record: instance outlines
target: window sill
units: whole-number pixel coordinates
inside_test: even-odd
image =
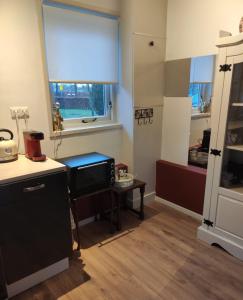
[[[195,119],[207,118],[211,116],[211,113],[201,113],[197,112],[199,113],[192,113],[191,118],[192,119],[194,120]]]
[[[65,129],[62,131],[56,131],[51,132],[50,138],[53,139],[57,139],[62,137],[67,136],[79,135],[87,133],[103,131],[107,130],[111,130],[123,128],[121,127],[123,126],[119,123],[105,123],[107,124],[92,125],[88,125],[81,127],[69,128]]]

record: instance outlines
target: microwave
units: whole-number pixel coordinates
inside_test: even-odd
[[[114,159],[108,156],[95,152],[74,156],[64,158],[57,160],[66,166],[68,175],[68,183],[71,197],[73,198],[77,197],[94,192],[99,191],[97,190],[108,188],[114,184],[115,180],[115,163]]]

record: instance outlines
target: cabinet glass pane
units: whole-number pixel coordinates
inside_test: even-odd
[[[234,65],[232,77],[230,97],[227,122],[226,126],[225,143],[223,154],[222,170],[221,177],[221,186],[226,188],[235,189],[238,191],[243,193],[243,63],[239,63]]]
[[[230,100],[231,104],[238,103],[242,104],[243,106],[243,63],[237,63],[239,64],[235,64],[234,67],[232,78],[231,91]]]

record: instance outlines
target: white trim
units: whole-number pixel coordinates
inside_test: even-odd
[[[161,198],[157,196],[155,197],[155,201],[170,207],[175,209],[176,210],[181,212],[194,218],[195,219],[202,221],[202,215],[201,215],[197,213],[180,206],[171,202]]]
[[[81,134],[92,132],[95,132],[107,130],[121,129],[122,128],[122,124],[118,123],[113,123],[99,124],[99,126],[96,122],[96,125],[84,125],[79,127],[73,128],[64,129],[63,131],[54,132],[54,131],[51,132],[50,137],[53,139],[59,139],[65,136]]]
[[[78,8],[87,10],[92,11],[103,14],[112,15],[110,16],[118,17],[120,16],[120,12],[116,10],[109,9],[107,8],[90,5],[82,3],[76,0],[51,0],[48,2],[52,2],[57,4],[61,4],[69,6],[77,7]]]
[[[166,40],[166,37],[157,35],[147,34],[149,33],[137,32],[133,32],[133,35],[136,35],[141,36],[154,38]]]
[[[199,239],[211,245],[213,244],[217,244],[219,245],[232,255],[240,259],[241,260],[243,260],[243,248],[242,246],[238,244],[233,242],[233,241],[222,236],[220,236],[209,230],[204,228],[205,227],[201,226],[198,228],[197,235],[198,239]]]
[[[70,259],[66,258],[50,266],[32,274],[20,280],[9,285],[7,285],[7,289],[8,297],[10,298],[16,295],[21,293],[26,290],[60,273],[69,268],[69,260]]]
[[[239,34],[234,36],[230,36],[219,38],[217,41],[216,46],[220,48],[223,47],[225,47],[237,45],[241,44],[243,40],[243,33],[241,33]]]
[[[211,117],[211,113],[192,113],[191,118],[192,119],[209,118]]]
[[[155,192],[152,192],[145,195],[144,196],[144,204],[147,204],[155,200]],[[79,221],[78,226],[81,227],[86,225],[95,221],[95,217],[93,216],[86,219]],[[138,208],[140,205],[140,197],[135,198],[137,199],[131,200],[127,199],[128,202],[130,202],[132,207],[134,208]]]
[[[49,80],[49,83],[60,83],[67,84],[65,83],[76,84],[95,84],[99,85],[97,84],[104,85],[114,85],[120,83],[117,81],[100,81],[84,80],[64,80],[56,79],[53,79]]]

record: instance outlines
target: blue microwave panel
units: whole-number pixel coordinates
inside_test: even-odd
[[[88,165],[98,163],[111,158],[107,156],[96,152],[93,153],[90,153],[76,156],[68,157],[69,158],[60,159],[59,161],[70,168],[73,168]]]

